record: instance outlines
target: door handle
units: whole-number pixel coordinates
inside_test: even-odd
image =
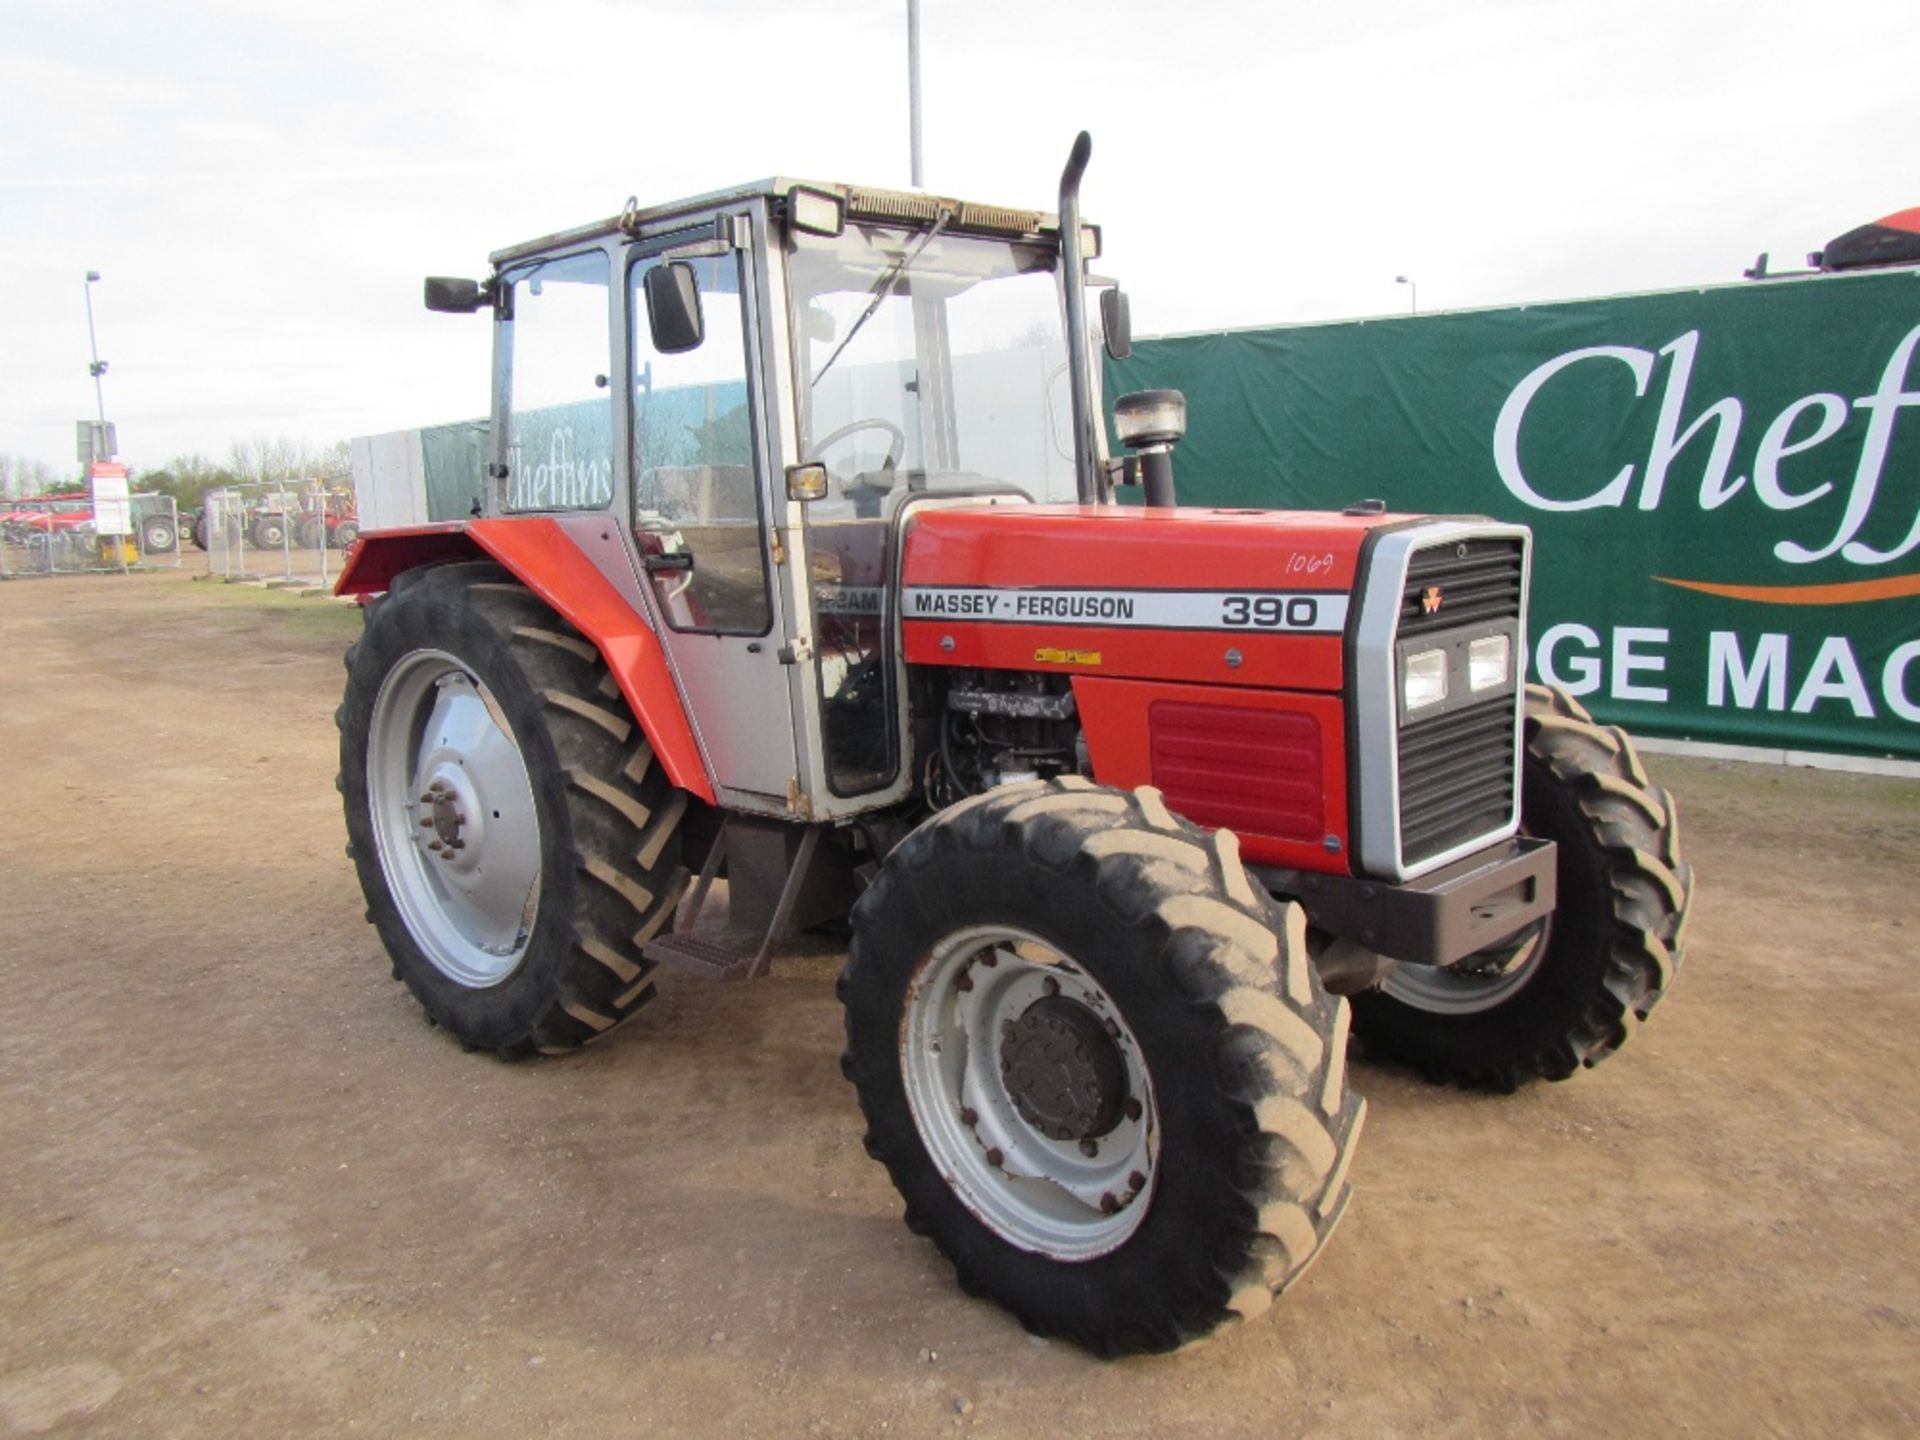
[[[644,569],[650,574],[669,572],[691,572],[694,567],[694,560],[691,552],[682,551],[672,553],[646,554],[642,557]]]

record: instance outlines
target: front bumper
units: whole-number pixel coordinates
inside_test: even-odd
[[[1556,905],[1556,846],[1550,841],[1515,835],[1406,882],[1397,883],[1296,870],[1249,866],[1250,873],[1274,895],[1300,901],[1312,926],[1379,954],[1408,963],[1442,966],[1496,946],[1551,912]]]

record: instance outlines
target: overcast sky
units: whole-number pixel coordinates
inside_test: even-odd
[[[151,468],[184,451],[221,458],[235,439],[284,434],[321,442],[485,412],[486,323],[422,310],[423,274],[482,274],[489,249],[616,212],[629,194],[660,201],[774,173],[904,186],[908,178],[905,0],[338,0],[294,5],[268,0],[5,0],[0,59],[0,251],[10,283],[0,326],[0,449],[70,467],[75,420],[92,416],[83,275],[91,267],[108,410],[128,461]],[[1127,283],[1139,334],[1366,316],[1405,310],[1412,275],[1423,311],[1729,282],[1763,249],[1788,266],[1845,229],[1919,202],[1920,14],[1912,0],[1426,3],[1398,0],[1047,4],[1047,0],[923,0],[925,155],[930,190],[1049,210],[1071,136],[1084,126],[1096,140],[1084,204],[1108,236],[1099,270]]]

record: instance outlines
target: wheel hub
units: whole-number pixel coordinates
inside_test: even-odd
[[[471,780],[459,765],[437,767],[427,787],[418,797],[420,815],[419,824],[425,835],[427,851],[444,864],[465,866],[477,863],[481,857],[481,843],[484,837],[484,805],[476,794]]]
[[[1020,1016],[1003,1024],[1000,1066],[1005,1088],[1021,1118],[1043,1134],[1057,1140],[1086,1140],[1109,1133],[1119,1121],[1127,1095],[1125,1063],[1101,1019],[1076,1001],[1058,994],[1037,999]]]
[[[376,698],[368,742],[369,801],[384,870],[406,927],[434,965],[455,982],[476,989],[498,984],[515,971],[531,935],[538,906],[541,854],[538,814],[529,770],[502,712],[490,693],[457,657],[442,651],[420,649],[396,661]]]
[[[1158,1178],[1160,1139],[1153,1085],[1140,1044],[1110,995],[1068,955],[1029,931],[985,924],[955,931],[936,944],[911,979],[901,1030],[902,1079],[922,1142],[965,1206],[1002,1238],[1025,1250],[1059,1260],[1089,1260],[1112,1251],[1141,1225]]]

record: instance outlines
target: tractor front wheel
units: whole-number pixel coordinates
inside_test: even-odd
[[[594,646],[499,567],[482,563],[444,566],[400,577],[393,592],[370,608],[364,635],[348,652],[346,698],[340,710],[342,791],[351,848],[373,921],[402,979],[432,1018],[464,1043],[509,1057],[574,1048],[615,1027],[652,996],[652,967],[640,948],[670,921],[686,882],[678,829],[689,797],[669,783]]]
[[[1378,991],[1354,996],[1354,1025],[1369,1053],[1412,1064],[1434,1079],[1507,1089],[1534,1078],[1564,1079],[1614,1053],[1661,1000],[1681,962],[1693,873],[1680,854],[1677,805],[1672,796],[1650,782],[1626,733],[1597,725],[1579,703],[1555,688],[1527,687],[1521,829],[1557,845],[1557,906],[1551,915],[1510,943],[1446,968],[1401,966]]]
[[[174,550],[176,543],[176,531],[174,523],[165,517],[150,517],[141,524],[141,548],[144,554],[156,554]]]
[[[860,1094],[869,1152],[886,1165],[905,1202],[907,1224],[946,1253],[967,1292],[997,1299],[1035,1333],[1063,1336],[1102,1354],[1174,1349],[1234,1318],[1256,1315],[1314,1259],[1348,1202],[1347,1167],[1365,1106],[1346,1084],[1347,1003],[1324,992],[1311,972],[1299,907],[1271,902],[1248,878],[1230,833],[1209,836],[1171,815],[1155,790],[1124,794],[1072,778],[1004,787],[935,815],[892,852],[855,910],[851,956],[839,982],[849,1039],[842,1066]]]

